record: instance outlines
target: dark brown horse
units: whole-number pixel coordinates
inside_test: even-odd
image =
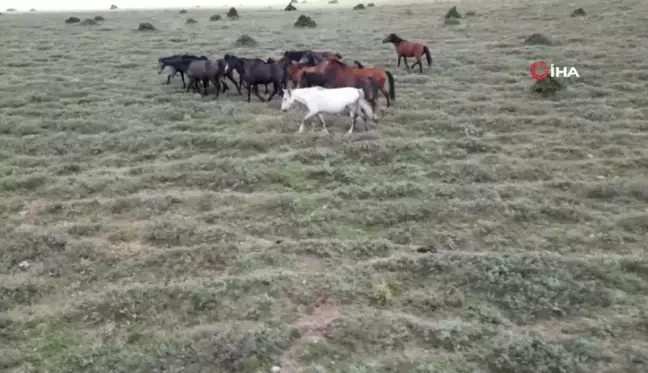
[[[414,57],[417,61],[410,67],[414,68],[418,64],[420,73],[422,73],[422,65],[421,61],[424,54],[425,56],[429,67],[433,61],[428,47],[423,44],[418,42],[408,41],[401,38],[397,35],[391,32],[383,41],[383,44],[388,43],[392,43],[395,47],[398,57],[398,67],[400,67],[401,58],[403,58],[405,65],[408,71],[410,68],[407,61],[407,57]]]
[[[374,78],[379,84],[379,88],[387,101],[387,107],[390,107],[391,100],[395,100],[395,85],[393,75],[388,71],[382,68],[376,68],[366,67],[361,69],[348,67],[341,61],[337,59],[333,59],[327,65],[319,65],[325,67],[325,71],[338,71],[346,74],[370,77]],[[385,85],[388,81],[389,85],[389,92],[385,89]]]
[[[225,61],[218,61],[218,62],[207,60],[193,60],[189,65],[185,73],[189,79],[187,87],[188,92],[192,86],[195,90],[199,90],[199,82],[202,81],[204,88],[204,95],[208,94],[207,89],[210,81],[216,88],[216,98],[218,98],[220,93],[221,87],[220,85],[221,77],[224,73],[224,67]]]
[[[298,86],[302,78],[302,74],[305,72],[325,72],[327,64],[323,64],[314,66],[310,66],[297,63],[290,63],[289,59],[285,57],[278,62],[287,66],[287,70],[294,87]]]
[[[328,60],[332,58],[336,58],[343,59],[341,54],[329,51],[323,51],[301,50],[291,50],[284,52],[282,58],[286,59],[290,62],[297,62],[301,60],[304,56],[306,54],[310,52],[316,56],[321,58],[325,60]]]

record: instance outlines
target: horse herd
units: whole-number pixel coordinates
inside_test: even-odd
[[[348,64],[344,62],[341,54],[329,51],[293,50],[285,52],[279,60],[272,59],[248,58],[226,54],[223,58],[212,60],[205,56],[186,55],[176,55],[158,59],[160,75],[167,67],[171,70],[167,78],[167,85],[173,76],[180,73],[184,89],[199,91],[201,82],[204,90],[201,94],[207,95],[210,82],[214,86],[216,97],[230,89],[225,79],[232,83],[241,96],[243,87],[247,90],[247,101],[250,102],[252,91],[263,102],[267,101],[259,94],[259,85],[265,85],[265,95],[269,92],[268,85],[272,84],[273,91],[267,99],[269,102],[276,94],[283,95],[282,110],[286,110],[295,101],[301,102],[308,107],[309,111],[304,121],[315,115],[319,117],[327,133],[321,112],[338,113],[348,109],[352,120],[351,132],[358,117],[363,114],[364,119],[371,118],[376,121],[375,110],[379,90],[385,98],[387,108],[395,98],[395,85],[393,75],[387,69],[375,67],[366,67],[358,61]],[[384,39],[382,43],[392,43],[395,47],[398,57],[398,67],[402,58],[407,69],[417,66],[422,73],[422,59],[425,55],[428,66],[433,62],[428,48],[419,42],[407,41],[392,33]],[[408,57],[416,58],[416,62],[410,67],[407,62]],[[233,74],[236,70],[238,77],[238,82]],[[303,121],[299,131],[303,131]]]

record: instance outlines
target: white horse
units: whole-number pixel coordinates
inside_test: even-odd
[[[328,133],[324,119],[321,113],[325,112],[335,114],[342,113],[345,109],[349,109],[349,114],[352,120],[348,133],[351,134],[360,113],[364,112],[364,127],[368,130],[366,122],[370,116],[376,124],[378,121],[378,117],[372,110],[370,105],[365,99],[364,90],[355,88],[324,88],[317,86],[305,88],[287,89],[284,93],[281,109],[285,113],[295,101],[303,104],[308,108],[308,112],[304,118],[299,128],[299,133],[303,132],[306,121],[317,114],[322,123],[324,132]]]

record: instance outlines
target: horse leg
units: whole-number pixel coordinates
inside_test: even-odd
[[[170,84],[170,80],[172,75],[170,74],[168,74],[167,79],[167,80],[166,84],[168,85]],[[184,89],[184,86],[183,87]]]
[[[183,88],[185,87],[185,83],[184,74],[182,71],[180,73],[182,82],[183,84]]]
[[[268,88],[268,84],[265,84],[265,94],[267,95],[269,92]],[[270,101],[270,99],[267,100]]]
[[[328,130],[327,130],[325,122],[323,117],[321,113],[319,113],[317,114],[319,118],[322,123],[323,129],[325,133],[329,134]]]
[[[237,83],[234,79],[231,72],[229,72],[227,76],[233,83],[237,89],[238,93],[241,95],[242,95],[241,88],[240,89],[240,84],[237,84]]]
[[[419,67],[420,73],[422,73],[422,64],[420,58],[421,57],[416,57],[416,61],[417,60],[414,64],[413,63],[411,67],[413,68],[418,65]]]
[[[279,84],[281,83],[273,82],[273,91],[272,93],[267,100],[268,102],[277,94],[279,89]],[[266,86],[267,88],[267,85]]]
[[[398,60],[397,67],[400,67],[401,63],[402,56],[400,55],[398,55]]]
[[[203,78],[204,94],[205,96],[208,95],[208,91],[209,79],[207,78]]]
[[[254,91],[256,96],[263,102],[265,102],[265,98],[264,100],[260,95],[258,87],[258,84],[255,84],[254,87]]]
[[[187,89],[186,90],[188,93],[194,82],[194,79],[193,78],[189,78],[189,82],[186,87],[182,87]]]
[[[380,90],[386,99],[387,103],[387,107],[391,106],[390,105],[390,100],[389,95],[387,91],[384,87],[384,84],[380,86]],[[374,98],[375,100],[375,97]]]
[[[403,56],[403,60],[404,64],[408,71],[409,71],[410,67],[408,64],[407,59],[407,57]]]
[[[309,108],[309,110],[307,114],[304,118],[299,128],[298,132],[301,133],[303,132],[305,124],[305,122],[315,115],[317,115],[317,112]]]
[[[251,100],[251,84],[247,84],[247,97],[248,95],[247,101],[250,102]]]
[[[351,134],[354,128],[356,123],[358,106],[353,107],[355,108],[350,109],[349,113],[352,122],[351,126],[347,132],[347,134]]]

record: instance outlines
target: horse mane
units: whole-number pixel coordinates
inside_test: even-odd
[[[331,58],[333,59],[330,59],[329,63],[337,64],[341,66],[342,67],[346,67],[346,65],[340,59],[336,58]]]

